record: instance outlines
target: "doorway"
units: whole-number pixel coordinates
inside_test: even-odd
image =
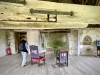
[[[21,40],[23,36],[26,36],[28,34],[25,32],[15,32],[15,47],[16,53],[20,53],[19,46]]]

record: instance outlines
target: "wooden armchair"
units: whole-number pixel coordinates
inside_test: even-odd
[[[40,54],[39,55],[38,46],[32,45],[30,45],[30,52],[31,60],[31,64],[32,66],[32,62],[35,62],[33,61],[38,62],[38,66],[40,66],[40,61],[44,61],[44,65],[45,63],[45,52],[44,52]]]
[[[56,54],[56,64],[58,64],[60,68],[60,65],[62,62],[65,62],[65,64],[67,65],[68,68],[68,51],[60,51]],[[58,63],[57,63],[58,62]]]

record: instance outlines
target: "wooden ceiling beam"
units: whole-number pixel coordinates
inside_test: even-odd
[[[100,28],[100,24],[90,24],[86,27],[89,28]]]
[[[84,0],[82,0],[82,5],[86,4],[85,3]]]
[[[70,33],[72,31],[69,29],[43,29],[45,30],[40,30],[41,33]]]
[[[1,2],[5,2],[14,3],[24,4],[25,5],[26,4],[26,0],[0,0]]]
[[[85,2],[85,6],[88,2],[88,0],[86,0]]]
[[[45,29],[42,31],[46,32],[50,32],[59,31],[70,31],[70,29]]]
[[[89,25],[86,23],[80,23],[76,22],[78,23],[70,22],[13,22],[9,21],[5,22],[0,21],[0,28],[3,29],[59,29],[72,28],[85,28]]]
[[[77,4],[88,5],[97,5],[98,3],[98,1],[100,1],[100,0],[77,0],[73,0],[73,2]]]
[[[71,33],[68,31],[59,31],[47,32],[43,31],[40,33]]]
[[[97,7],[98,6],[100,5],[100,0],[97,0],[96,3]]]

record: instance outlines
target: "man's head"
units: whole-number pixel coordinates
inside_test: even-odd
[[[26,36],[23,36],[22,39],[23,40],[27,41],[27,40]]]

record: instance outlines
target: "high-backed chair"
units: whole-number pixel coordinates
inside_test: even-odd
[[[44,65],[45,63],[45,52],[44,52],[40,54],[39,53],[38,46],[32,45],[30,45],[30,50],[31,62],[31,66],[33,62],[37,62],[39,67],[40,65],[40,61],[44,61]]]
[[[59,51],[58,54],[56,54],[56,64],[60,65],[59,66],[60,68],[61,63],[64,62],[67,66],[68,68],[68,51]],[[57,63],[58,60],[60,62]]]

